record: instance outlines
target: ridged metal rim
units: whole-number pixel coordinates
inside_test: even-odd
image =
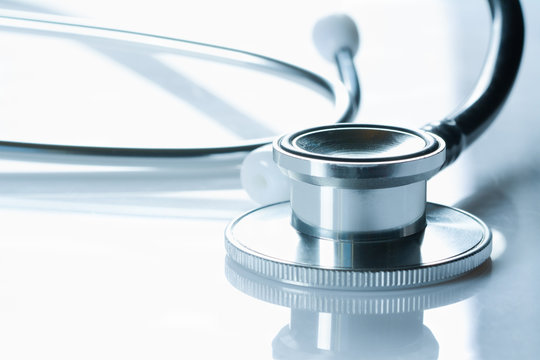
[[[477,292],[478,286],[471,286],[472,281],[476,283],[490,272],[490,262],[486,262],[484,266],[479,267],[479,271],[474,273],[464,281],[456,281],[431,287],[393,291],[366,291],[358,292],[316,289],[283,283],[265,278],[246,269],[227,256],[225,260],[225,275],[230,284],[243,293],[262,301],[292,309],[315,312],[336,313],[351,315],[375,315],[398,314],[418,312],[452,304],[468,298]]]
[[[277,140],[277,144],[284,152],[288,152],[305,158],[324,160],[332,162],[359,163],[377,163],[404,160],[409,160],[436,152],[440,147],[439,141],[431,134],[421,131],[386,125],[360,124],[336,124],[320,126],[307,129],[283,136]],[[299,138],[307,135],[331,131],[346,131],[349,130],[377,130],[387,132],[403,133],[423,140],[426,143],[422,149],[412,152],[397,156],[384,156],[376,158],[371,158],[355,159],[351,158],[313,153],[298,146],[297,142]]]
[[[380,125],[346,124],[336,124],[315,128],[309,130],[331,131],[337,129],[377,129],[382,131],[410,133],[423,139],[427,143],[426,147],[420,151],[402,156],[384,157],[364,160],[347,158],[327,157],[299,151],[292,145],[286,147],[289,137],[296,135],[286,135],[273,141],[273,159],[280,168],[286,172],[288,177],[299,181],[321,186],[333,186],[343,188],[383,188],[408,184],[429,179],[439,171],[444,162],[446,155],[446,145],[443,139],[436,135],[429,133],[422,133],[399,127]]]
[[[402,268],[393,268],[386,270],[351,270],[310,267],[298,264],[281,262],[277,259],[270,259],[246,248],[235,240],[232,231],[233,227],[249,213],[242,215],[230,223],[225,232],[225,248],[230,258],[245,268],[260,275],[286,283],[305,286],[322,288],[376,290],[410,288],[429,285],[444,282],[455,278],[468,272],[482,264],[491,255],[491,233],[486,225],[479,219],[465,211],[440,205],[435,205],[465,214],[475,221],[483,229],[483,237],[477,244],[466,251],[449,258],[434,263],[422,264],[416,267]]]

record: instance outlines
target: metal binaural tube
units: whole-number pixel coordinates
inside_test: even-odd
[[[334,103],[334,112],[330,123],[351,122],[355,115],[359,104],[352,104],[348,89],[338,81],[332,81],[303,68],[272,58],[241,50],[169,37],[111,28],[107,28],[86,23],[71,23],[69,18],[64,17],[6,10],[0,9],[0,30],[28,32],[38,32],[42,35],[57,37],[67,37],[82,41],[90,39],[103,39],[116,42],[120,46],[144,46],[146,51],[172,53],[202,61],[211,61],[263,72],[298,83],[319,93]],[[0,140],[0,151],[10,156],[25,158],[48,157],[52,156],[63,161],[73,161],[68,158],[75,155],[77,161],[107,162],[111,161],[119,163],[121,159],[129,159],[130,163],[140,161],[144,162],[158,158],[179,158],[250,151],[254,150],[273,141],[274,136],[268,133],[268,137],[244,140],[222,145],[206,146],[149,148],[104,146],[85,146]]]
[[[340,78],[342,82],[348,90],[354,114],[358,111],[360,103],[361,97],[360,87],[359,83],[358,76],[354,62],[354,55],[350,49],[342,49],[336,53],[335,58],[338,69],[339,70]],[[348,119],[344,122],[349,122],[354,118],[352,117]]]

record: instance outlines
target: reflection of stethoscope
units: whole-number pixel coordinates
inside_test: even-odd
[[[426,359],[438,359],[439,347],[437,340],[430,329],[424,323],[424,311],[446,306],[466,300],[477,293],[487,282],[491,264],[487,262],[479,270],[462,280],[425,288],[401,290],[353,292],[311,288],[285,284],[260,277],[227,259],[225,267],[225,274],[230,284],[243,293],[268,303],[285,307],[290,309],[290,322],[281,329],[272,342],[273,357],[277,359],[311,359],[315,358],[336,359],[362,358],[371,359],[419,358]]]
[[[475,140],[492,122],[510,92],[520,64],[524,35],[522,14],[518,0],[489,0],[493,21],[492,42],[484,70],[475,91],[465,104],[445,120],[427,125],[420,131],[394,127],[353,124],[330,125],[297,132],[273,141],[273,159],[289,179],[285,182],[279,180],[266,150],[257,150],[245,159],[242,177],[247,190],[265,202],[282,201],[283,184],[290,188],[290,202],[266,206],[244,215],[232,223],[227,230],[227,250],[232,259],[256,272],[298,284],[346,288],[374,288],[407,287],[446,280],[476,267],[488,257],[490,252],[490,232],[480,220],[459,210],[426,203],[426,181],[457,158],[463,149]],[[45,32],[121,40],[172,50],[185,55],[247,67],[304,82],[322,90],[334,100],[336,110],[335,123],[350,122],[357,111],[360,95],[353,58],[358,46],[358,36],[353,23],[346,18],[333,17],[322,22],[315,28],[325,56],[336,60],[342,81],[336,84],[301,68],[262,56],[236,50],[138,33],[61,23],[45,19],[28,19],[3,14],[0,18],[0,26]],[[157,158],[169,158],[217,154],[254,150],[271,139],[257,139],[220,147],[147,149],[75,146],[0,141],[0,150],[26,154],[54,154]]]

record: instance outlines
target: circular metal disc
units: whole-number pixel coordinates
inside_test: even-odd
[[[316,287],[348,289],[389,289],[415,287],[446,281],[468,272],[483,263],[491,254],[491,232],[481,220],[461,210],[428,202],[426,212],[427,228],[421,233],[397,239],[364,241],[340,240],[313,237],[300,233],[290,225],[291,213],[289,202],[285,202],[259,208],[240,216],[226,228],[226,248],[230,258],[249,270],[264,276],[288,283]]]
[[[280,138],[279,145],[285,150],[303,156],[331,161],[370,162],[390,161],[400,159],[408,159],[430,153],[436,150],[439,146],[438,142],[430,135],[414,130],[389,126],[362,124],[332,124],[334,125],[320,126],[304,130]]]

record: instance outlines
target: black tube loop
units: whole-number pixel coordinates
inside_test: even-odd
[[[443,120],[425,125],[422,129],[440,136],[446,141],[447,153],[445,167],[452,163],[466,147],[473,143],[489,126],[495,119],[510,93],[518,73],[522,56],[524,40],[524,23],[522,11],[519,0],[488,0],[492,17],[492,30],[488,55],[479,80],[470,97],[450,115]]]

